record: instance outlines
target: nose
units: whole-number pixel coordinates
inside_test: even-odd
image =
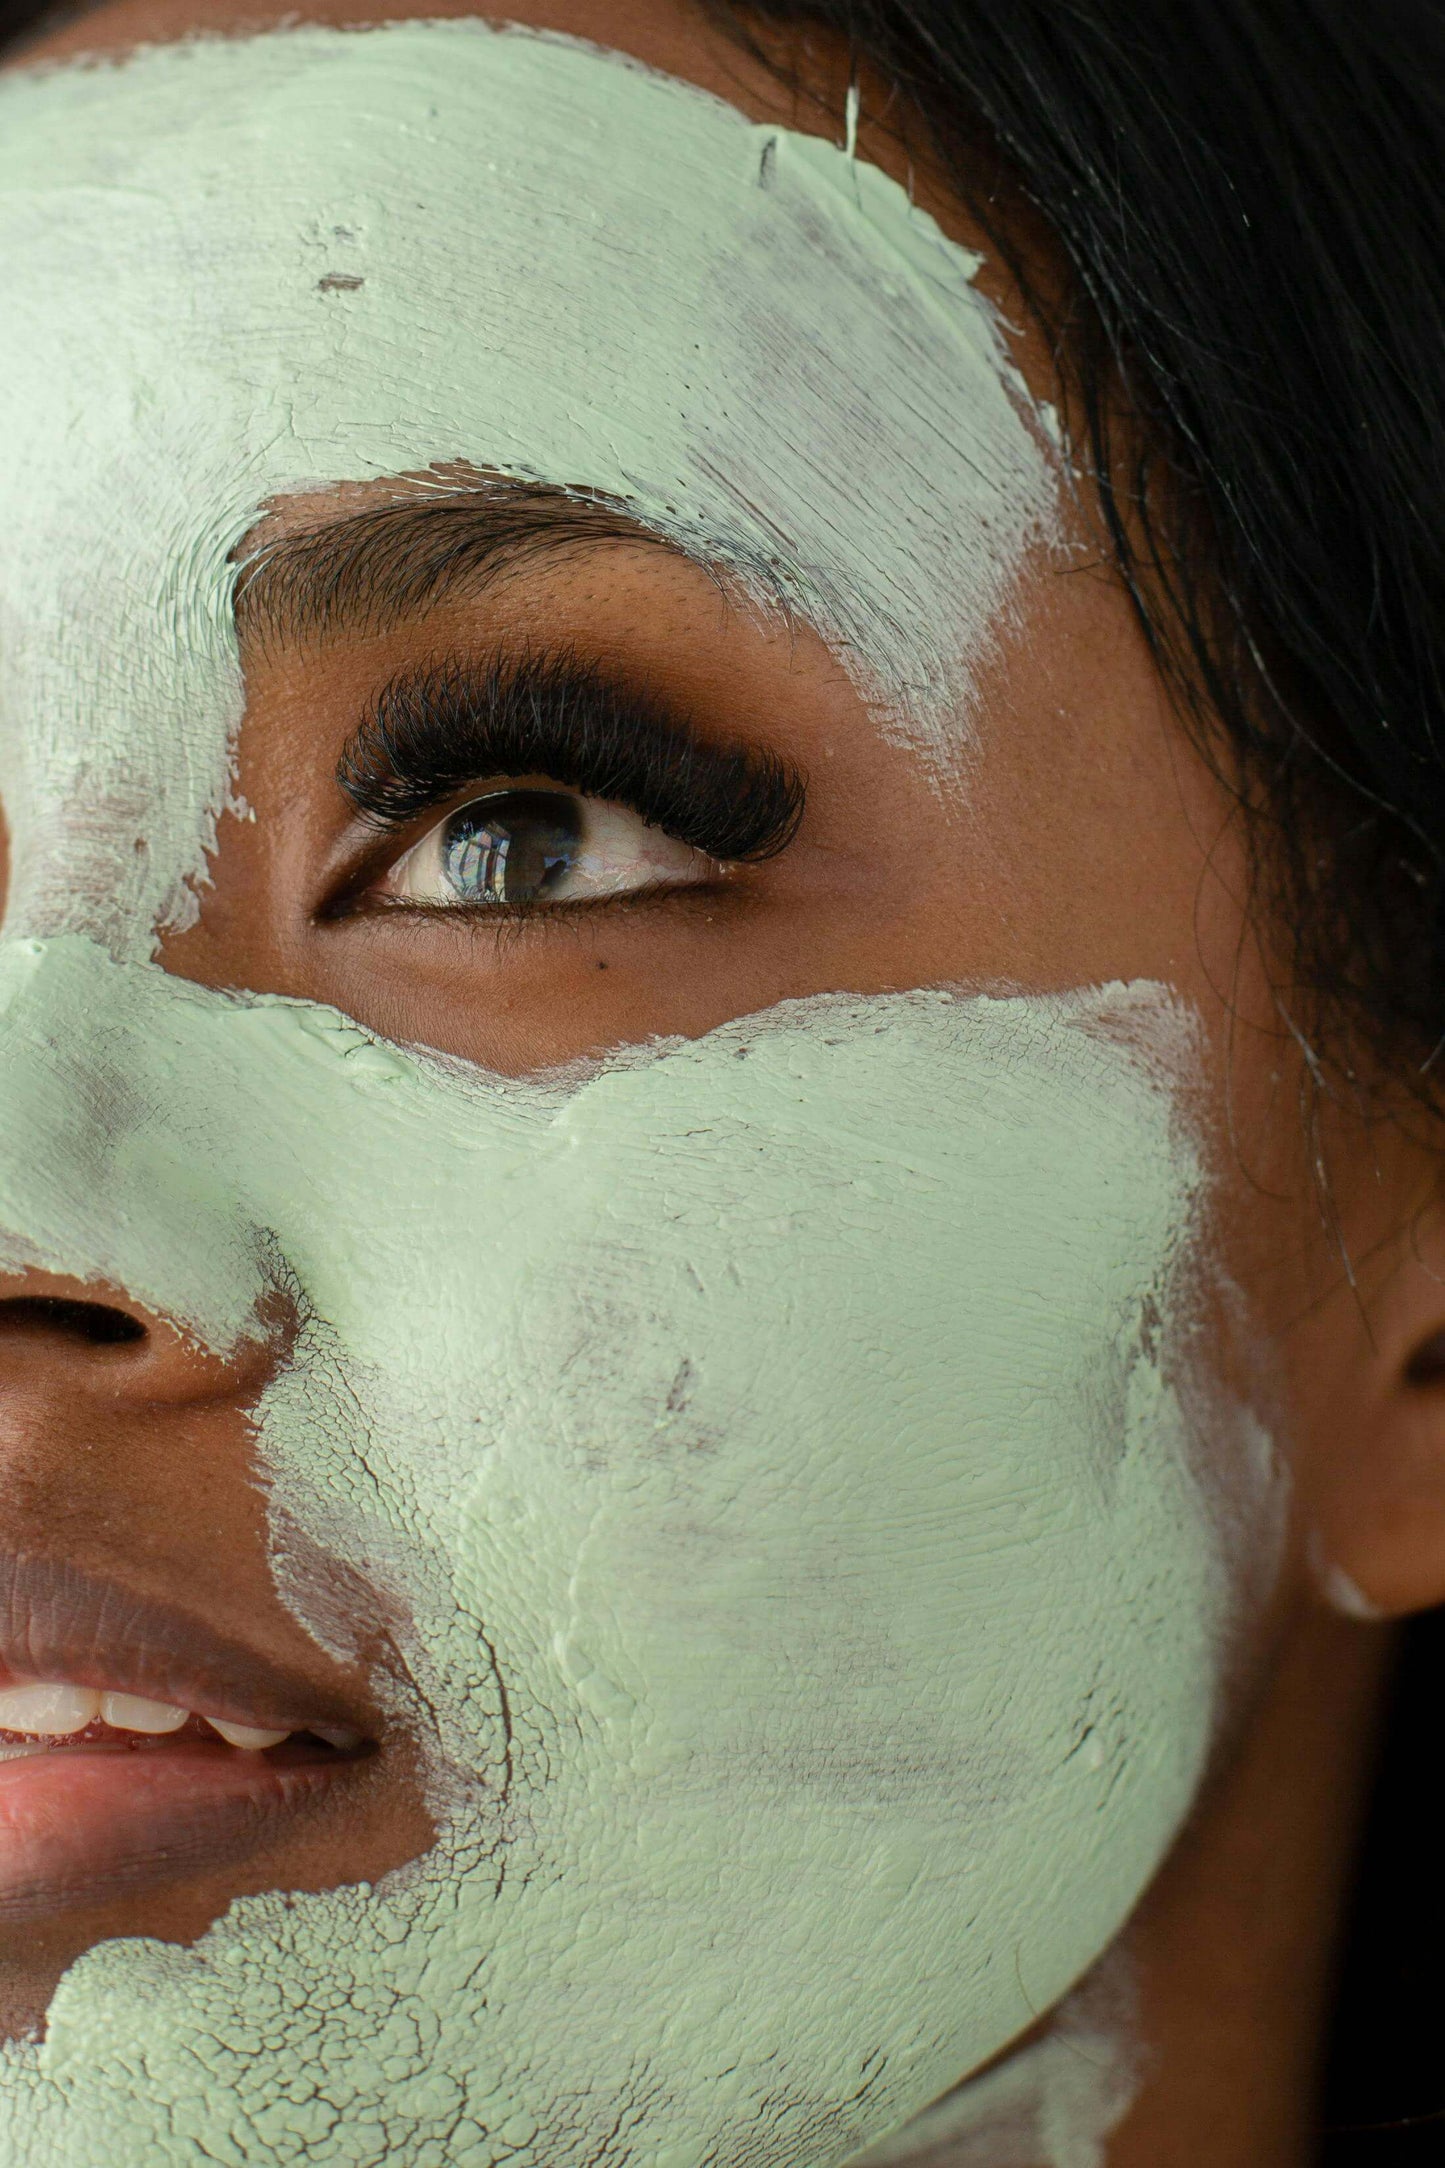
[[[64,1378],[70,1388],[160,1399],[200,1398],[255,1381],[273,1335],[260,1311],[288,1281],[266,1227],[258,1223],[242,1197],[247,1156],[240,1141],[251,1104],[232,1095],[223,1022],[233,1021],[226,1005],[151,968],[118,965],[93,943],[68,939],[0,943],[0,1375]],[[236,1350],[234,1362],[209,1351]]]
[[[145,1338],[146,1327],[122,1307],[78,1298],[38,1295],[0,1297],[0,1335],[8,1333],[69,1335],[92,1345],[111,1345]]]
[[[0,1275],[0,1397],[40,1395],[70,1401],[91,1398],[138,1407],[251,1401],[260,1393],[291,1339],[290,1321],[275,1304],[256,1332],[221,1354],[201,1345],[173,1321],[141,1305],[124,1289],[37,1272]]]

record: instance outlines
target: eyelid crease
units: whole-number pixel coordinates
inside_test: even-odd
[[[718,746],[701,739],[689,719],[657,696],[565,649],[477,661],[453,659],[410,667],[386,685],[342,752],[336,771],[338,787],[362,819],[379,831],[395,831],[489,777],[543,776],[566,789],[623,804],[649,824],[720,862],[755,863],[778,855],[794,839],[803,814],[807,786],[799,769],[768,748],[743,744]]]

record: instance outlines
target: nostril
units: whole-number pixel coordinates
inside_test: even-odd
[[[16,1331],[57,1333],[95,1345],[109,1345],[146,1339],[146,1327],[136,1318],[119,1309],[102,1303],[55,1297],[17,1297],[0,1300],[0,1334]]]

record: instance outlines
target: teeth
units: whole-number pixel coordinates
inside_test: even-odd
[[[63,1684],[31,1683],[0,1691],[0,1729],[34,1735],[61,1736],[77,1732],[94,1720],[100,1709],[102,1695],[94,1689]]]
[[[26,1682],[0,1691],[0,1732],[22,1733],[33,1738],[53,1738],[78,1733],[99,1716],[113,1728],[154,1735],[176,1732],[188,1721],[189,1710],[140,1696],[57,1683]],[[289,1731],[238,1724],[209,1717],[205,1720],[220,1737],[239,1750],[262,1751],[290,1737]],[[22,1757],[38,1748],[0,1742],[0,1761]],[[350,1747],[359,1744],[359,1735],[339,1730],[334,1735],[334,1744]]]
[[[221,1737],[234,1746],[242,1749],[259,1751],[280,1743],[290,1735],[287,1731],[264,1729],[232,1723],[209,1716],[206,1721]]]
[[[100,1714],[103,1721],[112,1727],[148,1734],[165,1734],[179,1729],[187,1720],[188,1710],[141,1697],[122,1693],[107,1693],[101,1695]]]
[[[325,1726],[317,1724],[310,1727],[312,1734],[338,1751],[353,1752],[363,1743],[363,1734],[349,1727],[341,1726]]]

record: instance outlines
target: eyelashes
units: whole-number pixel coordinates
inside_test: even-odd
[[[478,662],[452,660],[408,668],[386,686],[344,749],[336,771],[339,788],[361,818],[381,833],[402,829],[472,785],[496,778],[539,776],[582,795],[619,803],[665,834],[721,863],[761,862],[782,852],[794,838],[804,811],[807,785],[799,769],[765,746],[712,743],[668,703],[566,650]]]

